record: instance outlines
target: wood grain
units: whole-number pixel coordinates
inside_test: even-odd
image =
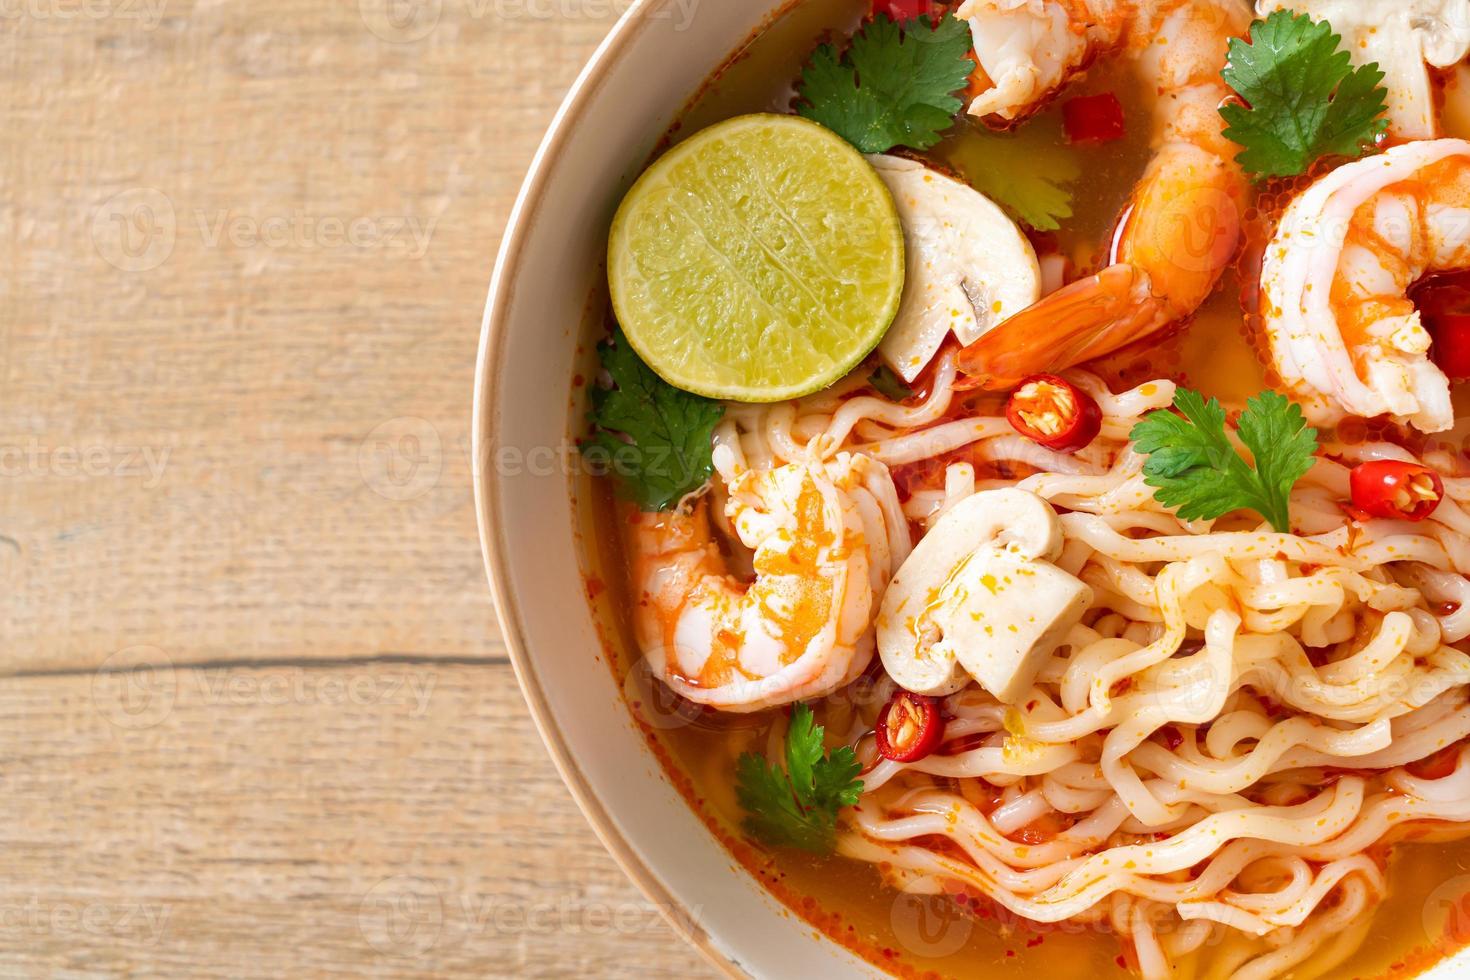
[[[7,650],[0,710],[6,752],[0,766],[0,973],[38,975],[306,976],[310,975],[709,976],[611,863],[563,789],[532,730],[505,658],[482,574],[471,504],[468,431],[474,351],[490,267],[517,185],[558,100],[624,3],[607,0],[25,0],[0,9],[0,362],[0,626]]]
[[[4,771],[4,861],[0,868],[0,974],[157,973],[190,977],[297,976],[347,972],[383,976],[705,976],[710,971],[623,877],[590,833],[544,755],[507,666],[337,663],[327,666],[161,670],[143,685],[112,675],[31,678],[0,691],[0,735],[8,748]]]
[[[126,645],[146,642],[192,658],[327,657],[414,651],[458,657],[500,655],[472,526],[468,424],[474,354],[491,263],[515,190],[551,112],[610,18],[497,16],[512,0],[363,0],[332,4],[87,0],[115,17],[83,15],[79,0],[24,0],[71,16],[2,18],[4,238],[11,275],[0,293],[4,370],[0,396],[0,502],[4,587],[0,599],[13,670],[93,666]],[[440,12],[432,31],[413,43],[384,41],[383,3]],[[164,4],[156,27],[147,21],[147,3]]]

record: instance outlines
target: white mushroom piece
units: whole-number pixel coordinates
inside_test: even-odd
[[[1263,17],[1280,8],[1327,22],[1341,36],[1355,66],[1376,63],[1384,72],[1388,98],[1389,134],[1404,139],[1432,139],[1440,134],[1434,87],[1428,67],[1449,68],[1461,62],[1470,51],[1470,0],[1257,0],[1257,14]]]
[[[906,256],[905,285],[898,312],[879,349],[886,363],[906,381],[912,381],[933,357],[950,332],[965,346],[1040,299],[1041,273],[1033,248],[1014,222],[997,205],[972,188],[915,161],[890,155],[875,155],[868,158],[890,190],[902,224]]]
[[[907,558],[887,588],[877,622],[877,639],[883,666],[896,683],[912,692],[943,696],[958,691],[973,679],[1003,703],[1015,703],[1027,695],[1039,670],[1093,601],[1090,587],[1053,564],[1063,546],[1062,526],[1053,508],[1038,495],[1016,488],[980,492],[958,503],[938,521]]]

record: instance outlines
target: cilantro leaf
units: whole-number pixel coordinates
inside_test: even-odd
[[[617,387],[592,389],[589,419],[596,428],[582,445],[583,455],[594,465],[606,468],[615,478],[619,493],[637,502],[642,510],[667,510],[708,480],[712,471],[712,431],[724,414],[724,405],[671,386],[644,364],[619,330],[598,346],[600,360]]]
[[[814,723],[814,715],[808,706],[799,702],[793,710],[786,738],[784,768],[755,753],[743,753],[737,763],[737,799],[747,815],[742,825],[747,832],[767,845],[794,847],[823,855],[835,848],[837,811],[842,807],[856,805],[864,784],[856,778],[862,769],[852,748],[844,746],[827,753],[824,747],[825,730]]]
[[[1260,482],[1270,495],[1271,512],[1261,511],[1275,526],[1289,528],[1288,498],[1291,487],[1313,467],[1318,443],[1316,430],[1307,426],[1300,407],[1276,392],[1266,391],[1248,401],[1246,410],[1239,419],[1238,436],[1252,455]]]
[[[976,190],[995,201],[1013,216],[1039,231],[1055,231],[1073,214],[1071,185],[1080,177],[1082,170],[1077,151],[1062,140],[1060,121],[1038,117],[1013,132],[996,132],[979,125],[972,126],[963,140],[956,140],[947,155],[948,160]]]
[[[1225,431],[1226,412],[1218,401],[1187,389],[1177,391],[1173,405],[1182,415],[1163,410],[1152,412],[1131,431],[1135,451],[1148,456],[1143,469],[1146,484],[1156,489],[1155,497],[1185,520],[1212,519],[1235,510],[1253,510],[1265,518],[1279,532],[1290,533],[1288,501],[1291,488],[1312,466],[1317,445],[1317,430],[1307,427],[1300,408],[1278,393],[1266,391],[1249,400],[1237,426],[1240,440],[1252,454],[1255,463],[1248,463],[1235,449]]]
[[[1251,25],[1249,43],[1235,37],[1230,42],[1228,63],[1221,76],[1248,105],[1228,104],[1219,109],[1228,126],[1223,135],[1245,148],[1236,159],[1248,171],[1261,177],[1292,176],[1305,173],[1316,159],[1328,155],[1357,157],[1386,130],[1387,90],[1380,84],[1385,77],[1376,62],[1353,69],[1349,52],[1340,48],[1341,39],[1326,22],[1280,10]]]
[[[904,29],[885,14],[877,14],[852,38],[849,49],[841,55],[831,43],[817,47],[804,69],[798,87],[797,113],[838,133],[864,153],[880,153],[899,145],[925,150],[937,143],[964,103],[954,94],[965,87],[975,64],[968,58],[972,43],[968,25],[952,17],[942,17],[936,25],[928,15]]]
[[[868,376],[868,384],[880,394],[894,402],[902,402],[914,394],[913,389],[903,381],[903,379],[886,365],[881,365]]]

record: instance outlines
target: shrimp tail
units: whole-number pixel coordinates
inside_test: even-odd
[[[1061,370],[1119,348],[1164,326],[1169,320],[1166,301],[1151,294],[1148,273],[1135,266],[1120,262],[1056,291],[960,351],[956,364],[962,376],[955,387],[1000,390],[1014,388],[1031,375]]]
[[[1152,160],[1117,228],[1110,265],[1095,275],[1066,286],[988,332],[960,353],[956,364],[968,387],[1011,388],[1033,374],[1058,371],[1108,354],[1145,339],[1192,315],[1213,291],[1238,248],[1246,180],[1237,165],[1215,153],[1183,140],[1166,144]]]

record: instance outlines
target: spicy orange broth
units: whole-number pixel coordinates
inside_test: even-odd
[[[900,903],[873,866],[839,857],[819,858],[799,852],[772,852],[751,843],[740,832],[733,765],[741,752],[765,750],[774,714],[728,715],[705,711],[689,726],[661,732],[638,721],[672,783],[736,860],[790,909],[821,933],[895,975],[1001,978],[1043,975],[1052,980],[1099,980],[1132,976],[1117,938],[1093,926],[1037,926],[987,907],[966,913],[938,899],[920,904]],[[1414,977],[1470,940],[1470,841],[1396,847],[1389,863],[1390,890],[1360,951],[1328,979]],[[671,129],[664,145],[735,114],[783,110],[801,65],[815,44],[850,33],[869,7],[869,0],[796,0],[714,75]],[[1116,385],[1169,376],[1236,405],[1265,386],[1269,376],[1242,314],[1242,284],[1250,280],[1249,259],[1242,258],[1184,332],[1144,352],[1124,352],[1101,366]],[[1050,247],[1071,259],[1069,278],[1093,269],[1104,256],[1117,217],[1148,158],[1149,94],[1140,91],[1125,69],[1102,61],[1064,96],[1111,91],[1125,104],[1129,136],[1117,143],[1067,148],[1084,164],[1083,176],[1072,185],[1074,216],[1049,236],[1034,236],[1039,249]],[[619,514],[608,481],[582,475],[574,490],[580,537],[586,548],[586,590],[617,682],[624,687],[636,645],[628,615],[633,606]],[[602,335],[607,315],[605,287],[591,301],[572,395],[574,420],[585,417],[583,377],[597,376],[593,342]],[[958,170],[967,148],[963,118],[951,137],[927,155],[938,164]],[[1054,130],[1061,145],[1060,111],[1054,107],[1025,124]],[[960,950],[936,957],[917,955],[951,945],[953,935],[968,936]],[[1246,221],[1258,236],[1270,232],[1253,208]]]

